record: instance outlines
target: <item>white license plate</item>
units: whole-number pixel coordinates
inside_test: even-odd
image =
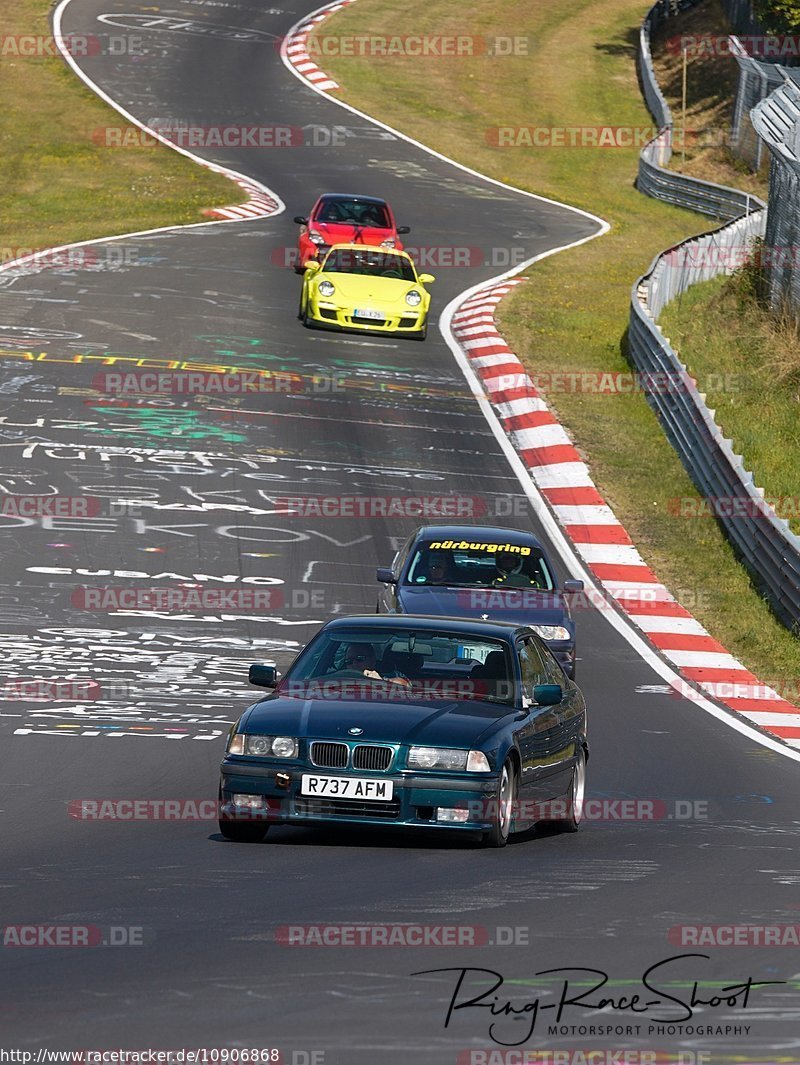
[[[383,313],[377,310],[367,309],[354,309],[354,317],[377,320],[381,320],[385,317]]]
[[[301,795],[306,796],[314,796],[332,798],[342,798],[381,801],[390,801],[393,797],[393,781],[385,780],[351,777],[320,776],[303,773],[301,781]]]

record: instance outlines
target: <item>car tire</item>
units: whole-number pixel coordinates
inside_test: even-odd
[[[582,743],[579,747],[578,757],[573,771],[569,794],[569,816],[560,823],[563,832],[577,832],[582,821],[585,796],[586,774],[586,752]]]
[[[248,823],[244,824],[238,822],[220,818],[218,823],[220,832],[226,839],[233,842],[248,843],[257,843],[262,841],[266,836],[269,826]]]
[[[483,832],[482,842],[485,847],[494,848],[500,848],[506,846],[510,835],[513,818],[513,805],[517,797],[517,775],[512,759],[508,757],[502,767],[494,802],[496,807],[493,811],[493,824],[492,828]]]
[[[299,303],[297,317],[305,325],[305,312],[304,295],[304,291],[301,291],[300,301]]]
[[[222,809],[222,797],[221,792],[218,798],[219,808],[218,824],[220,832],[225,839],[235,842],[250,843],[261,842],[265,837],[270,826],[262,823],[256,823],[229,818],[224,815]]]

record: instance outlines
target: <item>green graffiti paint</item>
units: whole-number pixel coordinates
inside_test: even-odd
[[[295,363],[300,361],[299,356],[277,355],[261,350],[264,341],[260,338],[232,335],[224,335],[206,334],[194,336],[196,340],[210,344],[215,355],[229,358],[234,357],[260,360],[264,362]]]
[[[208,439],[222,440],[227,443],[247,443],[246,434],[202,421],[198,411],[188,410],[170,410],[145,408],[122,409],[115,407],[91,406],[96,413],[108,416],[116,424],[89,428],[85,431],[112,434],[121,437],[131,436],[174,437],[183,440]],[[119,421],[128,421],[131,429],[120,428]]]

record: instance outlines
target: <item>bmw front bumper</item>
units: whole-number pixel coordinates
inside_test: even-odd
[[[311,765],[248,765],[226,758],[221,767],[221,792],[225,815],[230,818],[266,820],[269,824],[296,824],[328,822],[469,830],[485,830],[492,826],[492,807],[497,797],[498,775],[453,774],[441,775],[408,771],[380,774],[380,778],[393,782],[393,798],[389,801],[338,799],[331,797],[308,797],[300,794],[301,777],[304,772],[321,772]],[[264,813],[233,805],[233,795],[260,796],[264,801]],[[438,809],[467,809],[468,820],[460,822],[437,820]],[[333,775],[359,778],[368,775],[337,770]]]

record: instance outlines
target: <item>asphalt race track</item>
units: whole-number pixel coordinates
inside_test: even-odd
[[[140,33],[145,54],[86,57],[86,74],[142,122],[295,127],[312,143],[290,147],[194,151],[266,183],[288,208],[275,217],[123,239],[94,246],[81,263],[0,274],[0,491],[100,499],[92,515],[1,519],[0,672],[7,683],[36,671],[92,678],[106,698],[0,702],[3,925],[90,925],[126,944],[0,950],[2,1046],[25,1049],[278,1048],[291,1065],[479,1065],[479,1050],[521,1042],[526,1048],[630,1049],[685,1063],[800,1061],[797,948],[682,947],[667,934],[675,926],[798,923],[797,764],[673,695],[605,618],[591,611],[580,615],[578,676],[590,708],[589,798],[654,801],[662,814],[653,821],[593,818],[574,836],[535,831],[494,852],[434,834],[275,828],[261,846],[226,843],[212,821],[91,821],[69,816],[79,799],[214,799],[225,732],[254,695],[245,678],[250,661],[286,663],[330,614],[375,609],[375,565],[387,564],[414,520],[303,518],[276,513],[280,495],[474,495],[515,514],[510,523],[539,528],[518,481],[434,322],[452,297],[520,260],[591,235],[596,225],[584,216],[483,182],[322,99],[287,72],[273,43],[314,6],[269,11],[254,0],[214,3],[74,0],[65,12],[65,33]],[[434,311],[427,343],[305,331],[295,317],[301,281],[286,264],[298,228],[291,221],[324,190],[366,191],[389,198],[413,245],[481,248],[470,266],[435,269]],[[546,1034],[555,1012],[543,1013],[529,1039],[530,1013],[493,1018],[485,1008],[460,1011],[444,1024],[457,973],[411,975],[424,969],[484,968],[501,974],[518,1009],[552,986],[541,970],[580,966],[609,974],[608,996],[633,996],[649,966],[687,952],[663,971],[660,986],[683,1001],[748,980],[785,982],[752,989],[748,1003],[697,1006],[689,1026],[750,1026],[746,1032],[647,1031],[686,1018],[674,1002],[641,1014],[570,1006],[561,1024],[640,1026],[634,1034]],[[291,372],[305,383],[301,392],[143,401],[101,396],[92,383],[99,373],[142,367],[110,358]],[[106,612],[86,608],[86,588],[135,586],[280,588],[283,606],[265,615],[238,609]],[[369,923],[478,926],[482,946],[292,947],[279,942],[282,925]],[[177,31],[179,21],[263,31],[252,39]],[[132,15],[166,15],[174,28],[145,29]],[[113,31],[96,20],[99,13],[118,18]],[[480,993],[478,973],[464,985]]]

